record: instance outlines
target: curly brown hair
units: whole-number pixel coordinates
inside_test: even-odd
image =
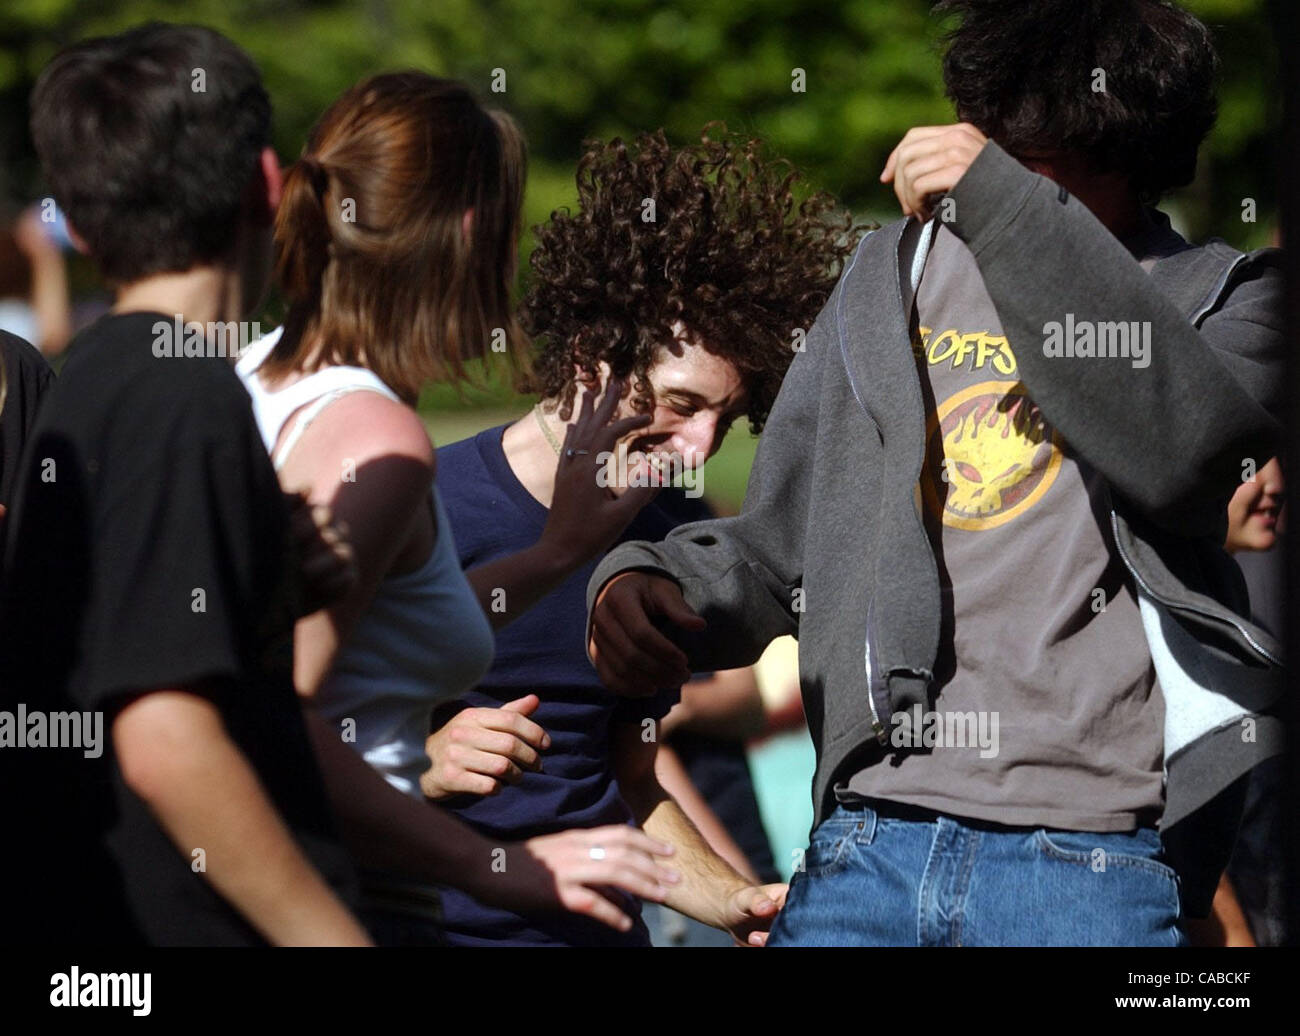
[[[577,169],[578,211],[560,210],[535,231],[538,244],[530,259],[533,277],[521,307],[521,324],[538,342],[522,389],[558,401],[561,420],[570,419],[577,387],[575,368],[593,378],[601,361],[632,384],[634,409],[645,413],[654,407],[648,376],[659,348],[675,340],[671,325],[680,321],[690,339],[733,364],[749,390],[747,416],[754,434],[761,431],[794,353],[795,329],[809,327],[828,298],[861,227],[824,191],[798,202],[795,189],[801,178],[789,161],[764,158],[762,140],[734,137],[711,123],[696,144],[674,149],[661,130],[639,135],[633,143],[588,141]]]

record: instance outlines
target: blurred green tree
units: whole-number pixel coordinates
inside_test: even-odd
[[[926,0],[668,0],[165,0],[6,0],[0,26],[0,195],[13,203],[34,199],[42,188],[26,127],[26,95],[44,63],[67,42],[156,18],[209,24],[236,39],[261,64],[276,108],[275,143],[286,162],[298,154],[311,122],[347,85],[375,71],[409,66],[463,79],[520,119],[530,140],[531,162],[526,218],[530,226],[573,199],[572,170],[582,141],[664,126],[674,139],[692,140],[709,120],[724,120],[730,129],[757,134],[808,173],[813,186],[831,190],[861,216],[886,221],[897,214],[892,195],[877,179],[888,152],[910,125],[952,121],[938,69],[941,26]],[[1276,220],[1280,104],[1273,90],[1280,53],[1265,16],[1266,0],[1191,0],[1187,5],[1213,27],[1223,58],[1221,116],[1204,152],[1197,181],[1169,201],[1181,226],[1197,237],[1215,233],[1244,248],[1266,242]],[[1245,198],[1256,200],[1257,222],[1242,222]]]

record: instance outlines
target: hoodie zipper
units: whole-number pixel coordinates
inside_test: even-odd
[[[894,267],[898,289],[897,298],[910,365],[909,392],[919,427],[910,470],[911,478],[907,485],[915,487],[924,465],[926,442],[926,417],[920,382],[921,375],[911,348],[911,314],[904,308],[901,281],[903,274],[901,263],[903,237],[908,228],[904,228],[895,244]],[[874,592],[867,611],[864,645],[864,659],[868,688],[868,701],[872,729],[878,742],[883,745],[888,743],[889,729],[882,720],[878,705],[889,705],[888,675],[880,672],[878,650],[874,643]],[[933,583],[938,584],[937,567],[929,537],[919,514],[913,504],[913,517],[916,531],[926,544]],[[922,670],[907,671],[932,679],[932,674]],[[860,407],[870,415],[861,398],[857,396]],[[847,355],[844,360],[848,369]]]
[[[1192,613],[1215,620],[1229,622],[1249,645],[1263,658],[1281,667],[1284,663],[1261,645],[1252,637],[1249,631],[1234,618],[1226,617],[1192,605],[1174,601],[1166,596],[1156,593],[1137,571],[1132,561],[1120,541],[1116,513],[1112,507],[1110,512],[1113,540],[1122,560],[1141,588],[1148,596],[1168,607]]]
[[[878,742],[883,745],[887,743],[888,732],[881,720],[877,708],[876,699],[882,683],[874,656],[873,631],[874,596],[868,604],[864,645],[864,659],[868,689],[868,700],[872,730]],[[887,695],[887,685],[883,691]]]

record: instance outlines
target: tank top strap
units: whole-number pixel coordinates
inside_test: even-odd
[[[273,466],[277,472],[281,470],[290,453],[308,427],[328,406],[339,398],[352,392],[365,391],[376,392],[394,400],[399,398],[382,384],[349,383],[327,388],[323,392],[307,395],[306,401],[290,408],[284,413],[284,418],[279,424],[271,441]],[[284,425],[297,410],[298,415],[284,441],[277,450],[274,443]],[[289,388],[297,388],[297,383]]]
[[[256,374],[278,340],[281,329],[277,329],[252,345],[236,367],[251,396],[257,422],[277,472],[281,469],[289,454],[307,428],[329,404],[346,394],[357,391],[374,391],[396,402],[401,400],[374,372],[361,367],[340,365],[326,367],[305,376],[282,389],[270,391]],[[276,450],[276,444],[285,426],[292,418],[294,423],[282,445]]]

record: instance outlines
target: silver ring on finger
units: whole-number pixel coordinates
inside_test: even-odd
[[[589,857],[594,861],[604,860],[606,857],[606,849],[602,846],[596,845],[589,848]]]

